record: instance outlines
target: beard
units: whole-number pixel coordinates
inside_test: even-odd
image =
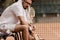
[[[25,9],[29,8],[28,7],[27,5],[26,7],[22,7]]]

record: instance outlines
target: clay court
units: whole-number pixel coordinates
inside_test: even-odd
[[[37,23],[35,24],[37,29],[36,31],[40,38],[42,38],[46,40],[60,40],[60,23]]]

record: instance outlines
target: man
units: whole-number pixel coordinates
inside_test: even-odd
[[[22,22],[21,20],[22,24],[28,25],[29,31],[29,40],[33,40],[31,39],[35,40],[35,35],[34,37],[35,33],[35,26],[31,25],[32,21],[30,14],[31,9],[30,5],[31,7],[32,0],[31,2],[29,1],[31,3],[29,3],[25,1],[24,3],[23,1],[23,6],[25,13],[23,14],[26,19],[26,21],[23,20]],[[28,6],[27,7],[27,5],[28,5]]]
[[[3,31],[8,29],[9,30],[15,32],[23,31],[22,32],[23,36],[23,40],[28,40],[28,28],[29,26],[27,21],[28,21],[26,16],[25,12],[24,12],[27,7],[28,9],[29,4],[30,6],[32,2],[32,0],[22,0],[24,1],[19,0],[19,1],[6,8],[6,9],[2,14],[0,18],[0,30],[4,30]]]

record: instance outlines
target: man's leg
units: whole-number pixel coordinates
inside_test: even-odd
[[[30,33],[28,36],[29,40],[33,40],[34,38]]]
[[[22,31],[23,39],[24,40],[28,40],[28,27],[25,25],[16,25],[14,32],[17,32]]]
[[[36,40],[35,34],[36,35],[35,33],[31,34],[28,35],[29,39],[30,40]]]
[[[9,36],[5,39],[8,40],[15,40],[14,37],[10,36]]]
[[[35,34],[36,36],[35,31],[35,26],[31,26],[32,29],[30,33],[29,31],[29,40],[36,40]]]

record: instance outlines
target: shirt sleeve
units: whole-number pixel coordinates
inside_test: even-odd
[[[22,6],[14,6],[12,10],[13,10],[14,14],[17,16],[23,16],[23,10]]]

